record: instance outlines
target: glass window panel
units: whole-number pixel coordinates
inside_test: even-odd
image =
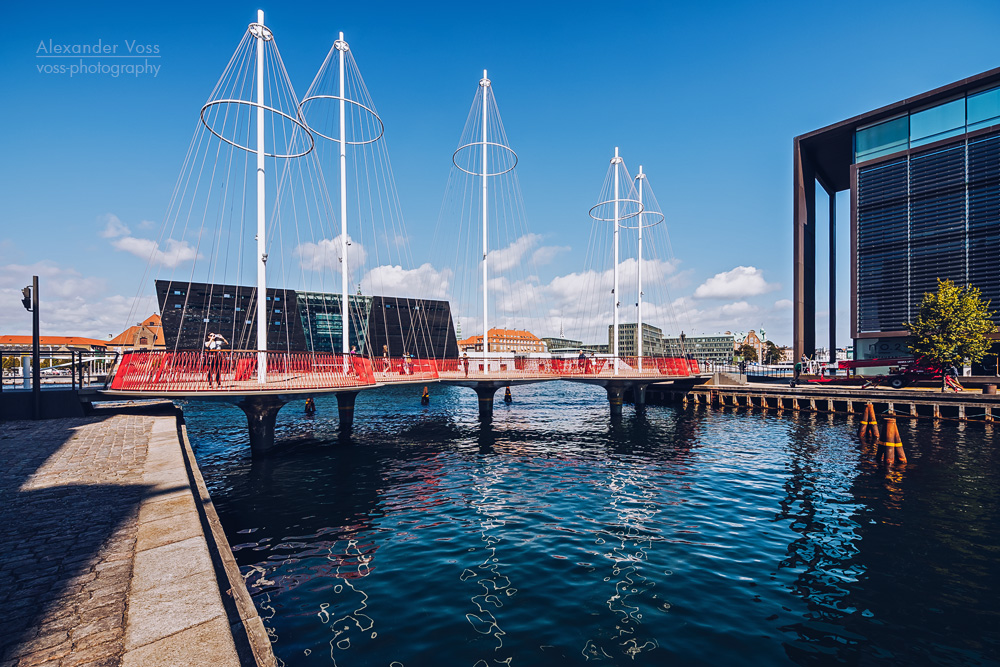
[[[965,130],[965,99],[963,98],[914,113],[910,117],[910,138],[912,147],[927,144],[945,138],[962,134]]]
[[[907,148],[909,127],[908,118],[904,116],[857,131],[855,137],[855,159],[859,162]]]
[[[1000,87],[968,96],[968,122],[969,130],[1000,123]]]

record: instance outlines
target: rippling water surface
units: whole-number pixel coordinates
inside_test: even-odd
[[[853,436],[859,417],[754,413],[652,406],[639,416],[627,406],[621,422],[612,424],[603,390],[566,382],[514,388],[514,404],[497,402],[493,428],[480,429],[472,390],[432,386],[431,406],[419,406],[419,387],[363,391],[357,401],[354,437],[338,441],[335,399],[318,399],[315,418],[304,417],[301,402],[283,407],[278,424],[279,451],[263,460],[250,459],[243,414],[233,406],[185,404],[190,438],[233,550],[280,659],[289,665],[473,665],[680,664],[996,664],[1000,657],[1000,469],[991,426],[900,422],[910,464],[887,475]]]

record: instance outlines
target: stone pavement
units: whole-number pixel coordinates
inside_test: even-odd
[[[175,416],[119,415],[0,424],[0,603],[6,613],[0,638],[0,667],[39,665],[79,666],[207,664],[239,664],[178,442]]]

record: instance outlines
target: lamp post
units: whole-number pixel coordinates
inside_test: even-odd
[[[32,313],[32,375],[33,419],[41,419],[40,378],[40,353],[38,276],[33,276],[32,285],[24,287],[22,291],[23,296],[22,303],[27,310]]]

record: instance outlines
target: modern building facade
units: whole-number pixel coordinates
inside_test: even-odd
[[[856,359],[908,356],[906,322],[913,321],[924,293],[935,291],[938,277],[977,287],[995,306],[1000,304],[1000,275],[995,262],[1000,253],[1000,72],[997,68],[809,133],[794,139],[794,358],[816,353],[816,184],[826,192],[829,207],[830,327],[827,349],[845,346],[836,340],[836,192],[850,190],[851,278],[851,332]]]
[[[642,356],[663,356],[664,352],[662,330],[656,327],[643,322],[642,327]],[[638,323],[619,323],[619,356],[638,356]],[[608,325],[608,350],[614,350],[614,325]]]
[[[442,301],[396,297],[349,295],[347,309],[350,317],[349,344],[363,354],[401,356],[405,353],[425,358],[457,358],[458,351],[448,302]],[[156,289],[160,307],[164,342],[167,349],[202,349],[208,332],[220,333],[228,340],[230,349],[256,349],[256,287],[197,283],[176,283],[157,280]],[[342,347],[343,317],[340,295],[268,287],[266,295],[268,318],[267,345],[269,350],[291,351],[340,352]]]
[[[732,363],[735,346],[735,336],[731,333],[727,332],[722,334],[687,336],[668,337],[664,337],[664,346],[670,356],[686,354],[701,361],[711,361],[717,363]]]
[[[568,339],[561,337],[542,337],[541,339],[546,346],[547,351],[551,353],[554,352],[579,350],[582,345],[582,340]]]

